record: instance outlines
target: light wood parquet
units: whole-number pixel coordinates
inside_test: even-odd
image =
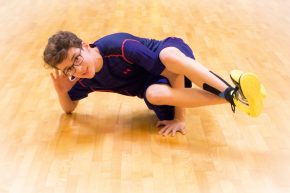
[[[282,193],[290,192],[290,97],[289,85],[290,77],[290,18],[290,1],[276,0],[253,1],[249,0],[222,1],[172,0],[116,0],[109,1],[53,0],[34,1],[0,0],[0,9],[0,99],[0,193],[131,193],[182,193],[198,192],[203,193],[256,193],[265,192]],[[187,109],[187,135],[163,138],[154,126],[157,120],[140,99],[109,93],[94,93],[80,103],[73,115],[64,114],[59,105],[49,77],[49,71],[43,67],[42,53],[48,37],[59,30],[69,30],[75,32],[86,42],[91,42],[107,34],[122,31],[145,37],[160,39],[170,36],[182,37],[192,48],[197,60],[229,81],[228,72],[233,69],[256,72],[268,91],[264,112],[259,118],[251,118],[239,112],[232,113],[229,105],[224,105]]]

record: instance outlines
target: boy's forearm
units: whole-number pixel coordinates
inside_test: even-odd
[[[171,84],[173,88],[184,88],[185,83],[184,80],[184,76],[182,75],[178,75],[172,82],[171,80]],[[175,107],[175,119],[181,121],[185,121],[185,119],[186,109],[181,107]]]
[[[185,121],[186,109],[184,108],[179,107],[175,107],[175,120],[184,121]]]
[[[62,108],[66,113],[70,113],[73,112],[73,111],[76,107],[78,102],[76,101],[72,101],[68,94],[69,93],[57,93],[58,95],[59,101]]]

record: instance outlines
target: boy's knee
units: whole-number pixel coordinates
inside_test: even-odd
[[[167,47],[163,49],[162,49],[160,53],[159,54],[160,61],[170,70],[174,72],[176,67],[177,67],[176,64],[182,64],[182,60],[186,57],[180,50],[174,47]]]
[[[151,104],[158,105],[164,105],[166,100],[170,95],[170,87],[166,85],[163,85],[156,84],[149,86],[146,91],[146,98]]]
[[[159,54],[159,57],[162,62],[167,62],[174,61],[178,60],[178,58],[186,56],[177,48],[175,47],[167,47],[163,49],[162,49]]]

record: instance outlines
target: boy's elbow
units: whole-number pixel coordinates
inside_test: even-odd
[[[74,110],[74,108],[62,108],[65,113],[67,114],[71,114]]]
[[[71,110],[65,110],[63,111],[67,114],[72,114],[74,110],[75,109]]]
[[[67,108],[63,108],[64,112],[67,114],[72,114],[76,107],[77,107],[78,103],[78,101],[74,101],[72,106],[71,106]]]

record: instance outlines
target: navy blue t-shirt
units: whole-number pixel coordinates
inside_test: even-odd
[[[166,40],[161,41],[150,39],[137,37],[127,33],[116,33],[114,34],[108,35],[94,42],[89,46],[98,48],[103,59],[103,65],[100,71],[96,73],[92,79],[80,79],[68,93],[72,100],[79,100],[88,96],[88,94],[94,91],[113,92],[129,96],[136,96],[143,98],[145,88],[149,81],[159,76],[165,67],[160,61],[159,56],[160,49]]]

